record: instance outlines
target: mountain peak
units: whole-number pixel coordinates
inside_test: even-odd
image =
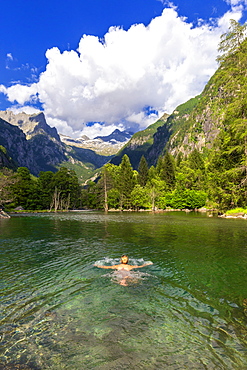
[[[34,135],[39,133],[46,134],[60,142],[60,138],[57,132],[56,128],[51,128],[47,123],[43,112],[36,113],[31,115],[23,112],[15,114],[13,111],[0,111],[0,118],[11,124],[20,128],[25,134],[28,140]]]
[[[106,142],[112,142],[114,145],[114,142],[122,142],[122,143],[127,141],[132,137],[133,133],[128,131],[120,131],[119,129],[115,129],[110,135],[106,136],[98,136],[94,139],[100,139]]]

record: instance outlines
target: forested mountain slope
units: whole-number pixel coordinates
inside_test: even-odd
[[[67,145],[62,142],[56,128],[51,128],[46,122],[45,116],[42,112],[31,115],[24,113],[15,114],[10,111],[0,111],[0,144],[3,148],[0,152],[0,168],[5,167],[12,168],[23,167],[27,167],[31,173],[37,176],[40,171],[51,171],[55,172],[62,166],[75,170],[82,183],[94,175],[95,171],[109,161],[113,157],[98,154],[92,150],[81,148],[71,145]]]
[[[247,41],[246,37],[247,25],[241,25],[232,19],[230,30],[222,36],[220,45],[219,68],[210,80],[201,94],[176,108],[172,115],[163,117],[155,124],[140,132],[135,134],[119,154],[109,164],[99,163],[103,167],[98,175],[97,181],[89,183],[82,193],[80,205],[90,208],[99,209],[103,208],[134,209],[145,208],[160,209],[171,208],[182,209],[187,208],[192,209],[204,207],[216,209],[220,212],[238,207],[247,208]],[[14,144],[22,155],[23,165],[33,150],[33,146],[29,146],[33,139],[37,140],[42,132],[26,140],[25,134],[19,129],[0,119],[0,143],[3,147],[1,158],[6,162],[10,156],[14,158],[15,148],[11,146],[14,137]],[[62,152],[75,164],[79,162],[83,155],[89,153],[81,152],[81,148],[70,147],[69,151],[61,144]],[[64,169],[60,172],[66,177],[68,173]],[[32,202],[33,208],[38,203]],[[57,138],[52,138],[54,144]],[[91,161],[98,159],[92,157]],[[7,131],[12,132],[9,136]],[[75,199],[79,198],[76,194]]]
[[[181,152],[187,154],[196,148],[200,151],[207,153],[209,149],[221,150],[223,142],[233,149],[236,144],[244,147],[245,143],[242,137],[246,129],[247,109],[247,40],[242,44],[241,49],[235,55],[228,59],[222,64],[206,86],[203,92],[199,98],[196,106],[180,127],[175,130],[170,140],[167,148],[174,154]]]
[[[190,99],[188,102],[184,103],[177,107],[173,113],[167,117],[163,125],[159,127],[153,138],[153,143],[147,151],[145,156],[149,164],[149,165],[153,165],[157,163],[159,157],[164,153],[166,149],[169,144],[169,141],[174,132],[182,128],[187,121],[190,114],[198,102],[200,96]]]
[[[223,36],[218,50],[222,52],[218,59],[219,63],[219,68],[209,81],[201,95],[178,107],[154,136],[154,151],[163,142],[162,154],[169,152],[176,159],[178,164],[182,162],[182,167],[186,168],[186,158],[190,158],[191,154],[198,153],[205,169],[205,174],[202,186],[206,189],[209,196],[218,205],[223,208],[230,208],[247,205],[247,93],[247,52],[246,25],[242,26],[232,19],[230,30]],[[164,135],[164,131],[168,136],[164,139],[160,133]],[[157,162],[158,158],[153,157],[153,161]],[[191,171],[191,167],[187,168],[186,172]]]
[[[5,167],[11,169],[16,169],[17,167],[17,165],[8,154],[6,149],[1,144],[0,147],[0,168],[4,168]]]
[[[150,147],[152,147],[155,133],[159,130],[161,126],[163,126],[166,121],[168,114],[164,114],[159,120],[145,129],[134,134],[128,142],[110,162],[116,165],[119,165],[122,159],[125,154],[129,156],[133,168],[137,169],[142,155],[146,155]]]
[[[110,199],[109,204],[122,204],[126,207],[130,204],[144,205],[143,199],[152,199],[152,207],[163,208],[169,206],[173,208],[189,208],[202,203],[198,202],[199,198],[203,199],[208,207],[217,209],[221,211],[238,207],[247,207],[247,63],[247,41],[246,37],[247,25],[242,25],[231,19],[231,25],[228,32],[222,36],[219,48],[219,68],[210,80],[201,94],[176,108],[174,112],[168,117],[153,136],[153,142],[143,154],[142,163],[137,168],[136,159],[140,158],[138,147],[128,153],[131,164],[126,165],[127,159],[124,155],[119,168],[107,167],[102,173],[101,180],[106,189],[109,188]],[[125,176],[123,171],[127,165],[131,174],[131,167],[138,170],[138,176],[132,174],[134,181],[130,188],[131,181],[127,180],[128,190],[121,188]],[[117,185],[118,173],[121,173],[121,186]],[[148,173],[145,162],[145,157],[149,167]],[[117,195],[121,201],[116,202]],[[145,181],[140,180],[145,177]]]
[[[219,58],[219,68],[209,81],[201,95],[176,108],[172,115],[168,117],[167,121],[158,131],[155,135],[153,147],[161,146],[163,141],[163,154],[166,150],[177,156],[179,152],[187,155],[195,149],[208,155],[211,149],[218,151],[224,148],[228,147],[228,153],[245,152],[245,146],[247,118],[247,40],[244,33],[246,26],[241,26],[236,22],[232,20],[232,26],[228,34],[223,35],[219,50],[225,51]],[[157,162],[157,156],[152,156]],[[163,138],[166,131],[167,136]],[[152,153],[152,147],[149,152]]]

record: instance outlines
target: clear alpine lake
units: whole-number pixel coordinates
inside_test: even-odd
[[[108,212],[84,211],[80,212],[13,215],[10,219],[0,219],[0,277],[0,369],[70,370],[87,369],[109,370],[118,369],[197,369],[247,369],[247,220],[211,218],[202,213],[168,212],[154,214],[147,212]],[[127,285],[121,285],[115,271],[96,268],[94,264],[116,264],[123,253],[129,254],[131,264],[140,264],[152,260],[153,265],[137,269],[132,274]]]

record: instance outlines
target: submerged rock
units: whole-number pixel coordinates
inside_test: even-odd
[[[10,217],[7,213],[0,209],[0,218],[10,218]]]
[[[32,366],[32,368],[24,364],[16,364],[8,363],[10,364],[2,365],[0,363],[0,370],[35,370],[38,368],[33,368]]]
[[[238,213],[226,214],[220,215],[219,217],[230,219],[237,219],[235,218],[242,219],[247,219],[247,214],[242,212],[236,212]]]

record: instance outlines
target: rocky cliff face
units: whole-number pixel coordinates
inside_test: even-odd
[[[25,113],[21,113],[15,114],[11,111],[0,111],[0,118],[15,126],[19,127],[25,134],[27,140],[38,134],[44,134],[54,139],[60,143],[60,138],[57,132],[56,128],[51,128],[46,122],[45,116],[44,116],[43,112],[36,114],[29,115]]]
[[[168,114],[164,114],[159,120],[144,130],[139,132],[135,133],[127,143],[111,161],[114,165],[119,165],[121,161],[124,154],[127,154],[129,157],[132,165],[134,169],[137,169],[142,155],[144,155],[148,161],[150,165],[154,164],[150,161],[153,159],[148,157],[149,151],[153,144],[154,137],[159,130],[161,126],[163,126],[166,121]]]
[[[187,102],[178,106],[172,114],[167,117],[163,125],[158,128],[156,133],[154,134],[152,146],[149,149],[147,153],[147,160],[150,165],[156,164],[159,156],[164,154],[165,150],[171,145],[171,140],[173,137],[173,144],[178,147],[182,143],[177,140],[177,132],[183,128],[185,134],[188,128],[188,120],[191,113],[196,106],[200,97],[198,97],[191,99]]]
[[[83,182],[94,173],[94,171],[102,166],[109,161],[112,157],[111,155],[102,155],[83,146],[82,142],[77,142],[76,140],[66,137],[62,142],[56,129],[49,126],[46,122],[44,114],[41,112],[38,114],[30,115],[23,113],[15,114],[10,111],[0,111],[0,144],[3,148],[0,151],[0,167],[16,168],[22,166],[28,168],[32,174],[38,175],[40,171],[56,171],[60,166],[65,164],[72,169],[75,169]],[[114,146],[102,140],[102,139],[97,139],[106,146]],[[87,137],[83,140],[89,140]]]
[[[175,156],[180,152],[186,156],[195,149],[205,153],[214,148],[218,148],[220,139],[226,141],[225,134],[236,139],[237,146],[241,138],[246,138],[247,106],[246,90],[247,86],[247,40],[242,45],[241,55],[233,56],[216,71],[200,95],[177,107],[171,115],[166,115],[145,130],[136,133],[131,138],[113,158],[111,162],[118,165],[124,154],[128,155],[134,169],[138,168],[140,157],[144,154],[150,166],[157,163],[158,157],[168,150]],[[7,149],[7,154],[20,166],[28,167],[33,174],[37,174],[42,170],[55,170],[62,162],[67,162],[95,170],[111,159],[112,152],[96,153],[96,148],[108,146],[110,141],[111,146],[117,148],[116,143],[121,141],[122,132],[116,132],[108,137],[99,137],[94,141],[84,137],[76,140],[68,137],[63,137],[61,141],[56,129],[48,126],[42,113],[30,116],[23,113],[16,115],[8,111],[0,113],[0,145]],[[0,153],[1,160],[0,164],[9,162],[6,155]]]
[[[7,153],[18,166],[22,166],[26,167],[30,169],[31,168],[33,173],[38,173],[38,166],[36,162],[34,157],[33,148],[29,144],[24,133],[16,126],[14,126],[0,118],[0,144],[6,149]]]
[[[8,153],[19,166],[27,167],[35,176],[41,171],[55,171],[57,166],[63,161],[67,160],[65,147],[62,143],[56,129],[49,126],[46,122],[44,114],[42,113],[30,115],[23,113],[15,114],[11,111],[1,111],[0,114],[1,129],[0,136],[0,142],[6,149]]]
[[[7,168],[15,170],[17,167],[17,163],[13,161],[13,160],[8,154],[6,148],[0,145],[0,168],[6,167]]]
[[[177,107],[174,112],[170,115],[161,127],[159,127],[154,135],[153,144],[147,151],[146,157],[150,165],[156,163],[159,156],[168,151],[175,156],[181,152],[185,157],[195,149],[207,155],[211,150],[218,150],[222,142],[226,146],[232,146],[231,150],[235,150],[233,144],[229,138],[234,138],[236,147],[246,135],[247,131],[247,97],[246,93],[247,87],[247,38],[241,45],[241,49],[230,55],[211,78],[200,95]],[[247,154],[247,143],[245,148]]]
[[[195,149],[206,154],[212,148],[219,149],[221,139],[226,147],[234,137],[236,146],[231,148],[234,153],[244,140],[244,149],[247,157],[247,136],[246,132],[247,120],[247,40],[245,39],[240,48],[229,56],[212,77],[201,94],[176,108],[170,116],[166,115],[145,130],[136,133],[112,159],[111,162],[118,165],[124,154],[128,155],[134,168],[137,169],[141,156],[144,154],[150,166],[157,163],[158,157],[168,150],[175,156],[180,152],[186,156]],[[64,136],[61,143],[57,130],[47,125],[43,113],[29,116],[23,113],[15,115],[10,111],[0,112],[0,145],[6,148],[8,153],[18,165],[28,167],[32,173],[37,174],[41,170],[54,169],[64,161],[80,164],[82,162],[91,163],[94,168],[101,166],[110,159],[110,153],[96,152],[96,146],[103,148],[107,141],[99,136],[94,143],[85,137],[75,140]],[[115,132],[115,138],[110,139],[117,141],[121,132]]]
[[[174,118],[171,122],[173,131],[166,148],[175,156],[180,152],[186,155],[195,149],[205,153],[214,147],[217,150],[219,146],[219,138],[223,139],[227,133],[233,130],[240,131],[242,126],[246,127],[247,111],[247,101],[246,96],[247,80],[247,76],[240,72],[237,65],[233,61],[226,66],[221,66],[211,78],[201,95],[195,98],[195,104],[187,115],[182,113],[180,117],[181,122],[179,126],[175,126]],[[247,42],[245,42],[246,56],[244,60],[245,72],[247,68]]]

